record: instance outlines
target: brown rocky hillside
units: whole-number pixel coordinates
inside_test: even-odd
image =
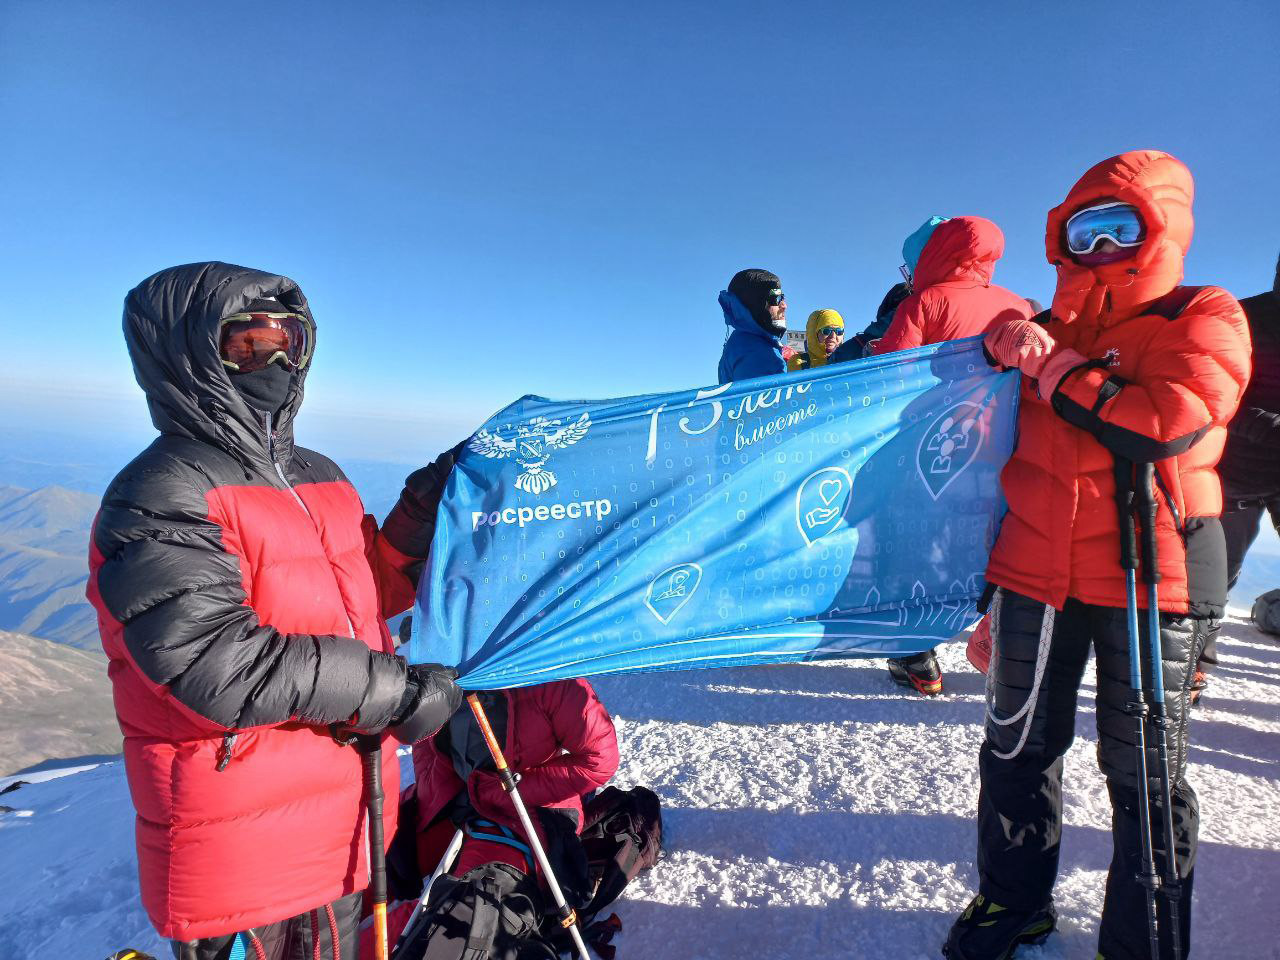
[[[0,777],[47,759],[119,753],[122,737],[115,718],[104,656],[100,652],[88,651],[17,633],[0,631]]]

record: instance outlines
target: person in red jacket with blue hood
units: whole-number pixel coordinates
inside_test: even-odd
[[[1046,247],[1059,279],[1049,317],[1010,320],[987,333],[985,347],[996,365],[1022,370],[1018,443],[1001,477],[1009,508],[989,561],[991,658],[988,674],[986,737],[979,756],[978,893],[952,928],[943,953],[954,960],[1005,960],[1021,942],[1040,942],[1056,925],[1053,900],[1062,828],[1062,759],[1074,737],[1078,691],[1091,649],[1096,655],[1098,756],[1113,807],[1113,850],[1099,932],[1099,955],[1106,960],[1146,960],[1150,955],[1145,890],[1139,881],[1141,849],[1135,723],[1125,709],[1130,693],[1125,574],[1121,564],[1115,471],[1117,461],[1154,465],[1161,644],[1167,710],[1174,849],[1154,829],[1157,870],[1164,877],[1170,855],[1181,881],[1181,944],[1188,951],[1198,819],[1197,797],[1187,781],[1188,699],[1198,651],[1223,609],[1227,587],[1220,483],[1214,470],[1250,372],[1250,340],[1243,312],[1233,296],[1218,287],[1180,287],[1192,231],[1193,178],[1181,161],[1158,151],[1134,151],[1103,161],[1088,171],[1048,217]],[[1168,903],[1160,896],[1161,956],[1173,955]],[[1153,798],[1150,822],[1162,823],[1161,802]]]
[[[981,334],[1000,322],[1032,315],[1026,299],[993,282],[995,266],[1004,253],[1004,235],[995,222],[979,216],[931,217],[904,242],[903,257],[910,276],[911,294],[899,305],[889,327],[874,348],[877,355]]]
[[[720,384],[785,372],[787,368],[783,355],[782,340],[786,333],[786,301],[779,278],[767,270],[747,269],[738,272],[731,280],[727,290],[720,292],[719,301],[728,330],[718,367],[718,380]]]
[[[452,671],[433,665],[408,665],[396,655],[385,619],[412,604],[416,577],[430,542],[441,488],[452,466],[451,453],[413,474],[380,531],[354,489],[333,461],[294,444],[293,426],[316,345],[316,325],[298,285],[283,276],[212,261],[162,270],[128,293],[123,327],[132,363],[160,436],[111,481],[93,527],[87,593],[96,610],[124,743],[124,761],[134,805],[142,902],[154,926],[181,960],[222,960],[235,948],[273,960],[304,944],[314,957],[355,956],[355,933],[368,872],[361,755],[338,740],[353,731],[412,744],[439,729],[462,701]],[[399,770],[395,750],[384,750],[383,774],[387,795],[396,796]],[[394,835],[396,804],[386,804],[385,837]]]
[[[870,350],[876,355],[982,334],[1005,321],[1031,317],[1030,303],[1010,290],[993,283],[994,266],[1004,253],[1004,234],[994,222],[978,216],[932,217],[905,240],[902,255],[911,279],[909,295],[898,305],[888,329]],[[934,649],[888,661],[889,674],[895,683],[931,697],[942,692],[943,678]]]

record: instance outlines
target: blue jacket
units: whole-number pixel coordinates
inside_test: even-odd
[[[719,302],[730,332],[724,344],[718,368],[719,384],[786,372],[786,365],[782,355],[781,336],[772,334],[762,329],[738,298],[726,290],[720,293]]]

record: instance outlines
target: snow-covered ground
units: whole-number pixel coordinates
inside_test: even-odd
[[[933,702],[907,697],[890,685],[881,662],[850,662],[601,678],[597,688],[619,723],[623,760],[617,781],[654,787],[666,805],[667,855],[617,906],[625,931],[617,941],[621,959],[663,957],[691,960],[809,957],[935,958],[950,922],[966,903],[974,884],[976,757],[981,735],[983,679],[965,665],[959,644],[943,649],[947,693]],[[1280,958],[1280,922],[1275,908],[1280,868],[1280,645],[1235,619],[1224,631],[1221,667],[1193,721],[1193,779],[1204,811],[1194,917],[1198,957]],[[23,775],[34,782],[0,796],[0,818],[0,960],[38,957],[95,960],[126,944],[164,954],[137,901],[131,808],[120,763],[111,761],[66,774]],[[1109,845],[1109,807],[1094,761],[1093,714],[1086,695],[1067,767],[1067,821],[1058,894],[1061,929],[1043,948],[1021,950],[1019,960],[1092,958]]]

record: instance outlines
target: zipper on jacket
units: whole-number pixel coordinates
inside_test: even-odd
[[[283,484],[310,519],[314,520],[309,510],[288,480],[276,456],[276,435],[271,423],[271,418],[268,413],[264,418],[264,427],[266,435],[269,457],[277,475]]]
[[[264,426],[266,433],[269,457],[280,480],[289,491],[299,506],[318,529],[312,514],[287,478],[276,456],[275,432],[272,426],[270,414],[265,414],[264,419]],[[354,626],[343,602],[343,608],[348,630],[348,636],[353,639],[356,637]]]
[[[216,772],[223,772],[227,767],[232,759],[234,747],[239,735],[238,733],[226,733],[223,738],[222,744],[216,756]]]

